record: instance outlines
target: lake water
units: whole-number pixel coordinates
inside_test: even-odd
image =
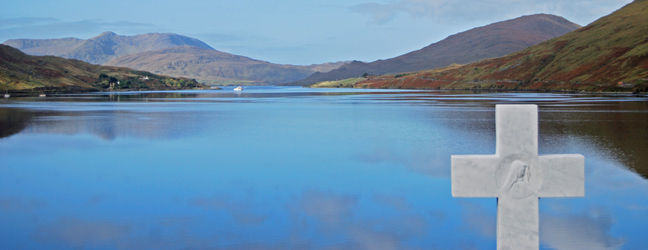
[[[576,153],[585,155],[586,194],[584,198],[540,198],[540,240],[542,249],[644,249],[648,244],[648,96],[517,93],[492,93],[374,90],[312,89],[289,87],[251,87],[240,93],[231,90],[205,91],[108,93],[46,97],[0,99],[0,249],[495,249],[496,198],[452,198],[450,187],[450,156],[454,154],[495,154],[495,104],[530,103],[539,105],[540,128],[539,153]]]

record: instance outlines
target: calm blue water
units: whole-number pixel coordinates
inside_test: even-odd
[[[582,198],[549,198],[540,200],[540,237],[542,249],[644,249],[648,244],[648,97],[559,94],[439,92],[317,89],[286,87],[251,87],[238,94],[229,89],[217,91],[144,92],[53,96],[45,98],[13,98],[0,100],[0,249],[495,249],[496,203],[495,198],[452,198],[450,190],[450,156],[454,154],[493,154],[495,150],[494,104],[505,103],[538,103],[540,112],[540,153],[578,153],[586,156],[586,196]]]

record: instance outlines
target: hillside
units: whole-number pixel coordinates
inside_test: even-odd
[[[31,56],[9,46],[0,45],[0,91],[18,94],[50,93],[57,92],[81,92],[124,89],[165,90],[207,87],[194,80],[161,76],[141,71],[135,71],[131,69],[93,65],[82,61],[51,56]]]
[[[356,61],[327,73],[315,74],[305,79],[292,83],[296,85],[309,85],[317,82],[359,77],[365,74],[375,75],[392,74],[424,70],[442,67],[455,63],[467,63],[489,58],[497,57],[521,50],[538,43],[580,28],[581,27],[559,16],[541,14],[525,16],[476,28],[450,36],[443,40],[416,51],[411,52],[394,58],[367,63]]]
[[[286,65],[275,64],[250,58],[226,53],[211,49],[207,49],[190,46],[179,46],[160,50],[126,55],[111,60],[105,65],[114,66],[121,66],[173,76],[194,78],[200,81],[217,84],[270,84],[288,81],[294,81],[307,77],[317,70],[331,70],[343,63],[304,66]]]
[[[31,55],[49,55],[58,56],[70,59],[76,59],[88,62],[94,64],[103,64],[114,58],[123,55],[163,49],[178,46],[188,45],[208,49],[212,48],[200,40],[179,35],[167,33],[163,34],[157,33],[145,34],[133,36],[121,36],[111,32],[104,32],[97,36],[86,40],[74,38],[52,39],[22,39],[8,40],[2,44],[11,46]]]
[[[222,52],[215,50],[200,40],[174,34],[160,34],[156,33],[132,36],[121,36],[111,32],[105,32],[97,36],[86,40],[74,38],[52,39],[22,39],[8,40],[4,44],[17,48],[28,54],[35,55],[51,55],[80,60],[95,64],[124,67],[154,72],[160,74],[181,77],[193,78],[211,84],[234,84],[238,85],[257,84],[273,84],[299,80],[317,72],[327,72],[337,68],[346,62],[341,62],[309,65],[305,66],[295,65],[280,65]]]
[[[486,60],[462,66],[457,66],[398,77],[394,76],[377,77],[356,83],[355,87],[384,88],[432,88],[455,89],[503,89],[609,91],[648,91],[648,0],[637,0],[610,14],[578,30],[528,48],[522,51],[498,58]]]

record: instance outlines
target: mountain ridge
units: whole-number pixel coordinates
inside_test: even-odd
[[[489,59],[461,66],[457,65],[443,69],[417,72],[404,76],[383,76],[355,83],[354,87],[383,88],[422,88],[461,89],[496,89],[566,91],[607,91],[644,92],[648,91],[648,0],[636,0],[622,8],[580,29],[530,47],[521,51],[497,58]]]
[[[561,17],[547,14],[536,14],[494,23],[472,29],[452,35],[438,42],[429,45],[421,49],[414,51],[389,59],[379,60],[369,63],[356,61],[324,74],[315,74],[305,79],[290,83],[290,85],[308,85],[323,81],[328,81],[348,78],[359,77],[365,74],[371,75],[394,74],[444,67],[453,63],[467,63],[508,54],[579,28],[580,26]]]
[[[187,45],[209,49],[214,49],[198,39],[170,33],[151,33],[132,36],[121,36],[109,31],[107,31],[88,39],[69,38],[53,39],[12,39],[2,43],[11,46],[31,55],[50,55],[85,61],[94,64],[103,64],[111,59],[122,55],[157,50],[177,46]]]
[[[342,62],[334,63],[303,66],[275,64],[243,56],[235,55],[211,49],[211,50],[190,46],[178,46],[159,50],[125,55],[111,60],[105,64],[111,66],[123,66],[173,76],[194,78],[201,81],[221,84],[229,82],[233,84],[269,84],[281,82],[298,80],[308,76],[318,69],[334,68],[344,63]]]
[[[37,55],[51,55],[80,60],[95,64],[125,67],[178,77],[194,78],[200,81],[219,85],[234,84],[238,85],[257,84],[265,85],[298,80],[306,77],[316,72],[325,72],[335,69],[346,62],[341,62],[307,65],[289,65],[277,64],[219,51],[197,39],[170,33],[153,33],[131,36],[121,36],[108,31],[88,39],[67,38],[57,39],[18,39],[8,40],[4,44],[17,48],[28,54]],[[197,49],[187,49],[192,47]]]

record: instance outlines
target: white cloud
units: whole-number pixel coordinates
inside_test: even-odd
[[[104,31],[113,31],[122,34],[130,34],[149,33],[157,27],[151,24],[126,21],[81,20],[79,21],[64,21],[54,18],[10,18],[0,19],[0,42],[10,39],[19,39],[23,38],[36,39],[44,39],[68,37],[87,38],[95,36]]]
[[[349,9],[355,12],[371,16],[373,24],[382,25],[389,23],[400,14],[404,14],[414,18],[430,18],[439,23],[448,23],[466,21],[485,20],[489,21],[510,19],[523,15],[542,13],[554,14],[566,17],[572,21],[584,25],[598,18],[608,14],[610,9],[616,9],[632,0],[585,0],[569,1],[551,0],[547,1],[533,0],[520,1],[510,0],[476,0],[460,1],[438,0],[399,0],[388,3],[369,2],[353,6]]]
[[[13,27],[20,27],[36,25],[45,24],[55,22],[59,22],[60,20],[53,18],[40,18],[25,17],[21,18],[16,18],[0,19],[0,29],[3,29]]]
[[[368,3],[352,6],[350,9],[355,12],[371,15],[374,24],[382,25],[387,23],[391,21],[398,13],[403,10],[393,9],[395,7],[399,7],[395,4],[388,4]]]
[[[340,195],[329,192],[318,191],[316,190],[312,190],[304,193],[299,202],[299,208],[308,215],[313,216],[322,222],[328,224],[338,224],[342,222],[347,218],[352,215],[352,211],[357,203],[358,197],[349,195]]]
[[[384,163],[388,163],[399,164],[414,172],[434,177],[450,177],[450,167],[449,169],[450,160],[445,151],[437,151],[433,152],[423,151],[419,151],[409,152],[405,154],[384,148],[374,148],[356,156],[355,159],[362,162],[371,164]]]
[[[204,198],[199,198],[189,201],[189,206],[202,208],[206,210],[223,210],[230,214],[235,221],[240,224],[245,225],[259,225],[264,223],[269,216],[258,214],[249,208],[255,207],[248,202],[236,202],[224,197],[202,197]]]

